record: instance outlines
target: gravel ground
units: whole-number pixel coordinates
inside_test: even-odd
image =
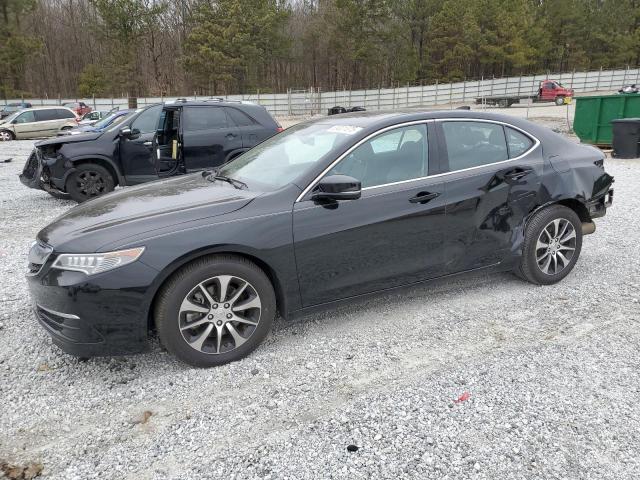
[[[83,362],[59,352],[33,318],[23,275],[27,249],[39,229],[73,204],[21,186],[17,178],[33,142],[0,143],[0,157],[14,156],[14,163],[0,163],[0,393],[0,468],[4,461],[48,478],[83,479],[287,478],[292,479],[344,478],[601,479],[638,478],[640,467],[640,356],[640,246],[640,161],[608,159],[605,167],[617,179],[615,205],[598,223],[598,232],[585,238],[582,255],[573,273],[558,286],[536,287],[507,274],[467,276],[410,289],[293,322],[278,321],[264,345],[243,361],[209,370],[192,369],[177,362],[155,343],[148,354]]]

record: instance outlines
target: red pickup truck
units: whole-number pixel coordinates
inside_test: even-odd
[[[553,102],[559,106],[570,102],[574,94],[574,90],[566,88],[556,81],[552,80],[545,80],[540,82],[538,90],[536,95],[505,95],[482,97],[476,98],[476,104],[482,104],[497,105],[501,107],[508,107],[524,99],[530,99],[534,102]]]

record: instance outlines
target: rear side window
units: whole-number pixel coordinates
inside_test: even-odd
[[[234,108],[226,108],[226,110],[229,115],[234,123],[239,127],[256,125],[254,124],[258,123],[246,114]]]
[[[145,110],[139,114],[139,116],[135,119],[131,125],[131,129],[137,129],[141,133],[148,133],[155,132],[158,128],[161,110],[162,110],[162,105],[158,105],[156,106],[150,107]]]
[[[58,119],[58,117],[55,109],[47,109],[45,110],[38,110],[34,112],[36,121],[40,122],[41,121],[47,121],[54,120]]]
[[[195,131],[225,128],[228,126],[225,112],[223,108],[215,107],[184,107],[183,112],[183,129],[186,131]]]
[[[502,125],[485,122],[463,121],[443,122],[442,126],[449,159],[449,171],[455,171],[480,166],[507,160],[508,154],[504,131]]]
[[[509,158],[514,158],[519,156],[523,154],[529,150],[533,146],[533,141],[527,136],[509,127],[505,127],[506,134],[508,147],[509,151]]]
[[[75,114],[72,112],[68,110],[62,109],[57,109],[55,110],[56,114],[56,117],[61,119],[66,118],[75,118]]]

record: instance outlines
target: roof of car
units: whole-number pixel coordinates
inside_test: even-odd
[[[22,110],[22,112],[29,111],[41,110],[52,109],[64,109],[72,111],[67,107],[66,107],[59,105],[55,105],[53,106],[35,106]]]
[[[205,100],[192,100],[180,99],[172,101],[166,101],[163,105],[170,106],[230,106],[234,107],[245,106],[256,106],[264,108],[260,105],[256,103],[247,101],[231,101],[215,98]]]
[[[510,115],[473,110],[454,109],[450,110],[432,110],[412,108],[389,111],[373,111],[353,112],[312,119],[304,123],[321,123],[331,125],[340,125],[360,127],[366,130],[374,130],[406,122],[435,119],[467,119],[490,120],[509,124],[529,132],[534,135],[543,134],[549,131],[539,125],[524,119]]]

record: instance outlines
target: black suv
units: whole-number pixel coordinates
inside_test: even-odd
[[[202,101],[179,100],[175,102],[152,105],[134,112],[116,126],[101,132],[82,134],[37,142],[20,176],[21,182],[31,188],[41,189],[58,198],[71,198],[80,202],[108,193],[117,185],[134,185],[164,177],[211,168],[225,163],[283,129],[263,107],[255,104],[216,100]]]

